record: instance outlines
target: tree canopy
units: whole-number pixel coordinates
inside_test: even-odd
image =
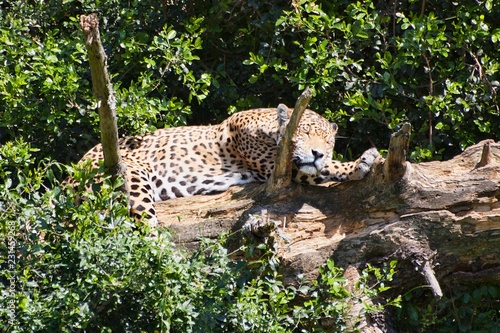
[[[267,1],[122,1],[113,0],[104,2],[84,1],[2,2],[0,16],[1,70],[0,101],[2,144],[20,136],[41,150],[40,154],[66,162],[75,160],[97,141],[95,109],[83,41],[78,29],[79,15],[91,12],[99,13],[103,38],[117,95],[119,125],[122,135],[145,132],[159,127],[218,122],[232,112],[255,107],[293,104],[297,95],[308,85],[315,93],[311,107],[337,123],[347,140],[339,140],[338,152],[343,155],[358,154],[372,144],[381,146],[399,123],[406,120],[411,122],[415,129],[411,143],[414,160],[449,158],[475,142],[485,138],[499,139],[495,130],[499,125],[498,69],[500,58],[500,4],[492,0],[442,1],[438,2],[418,1]]]

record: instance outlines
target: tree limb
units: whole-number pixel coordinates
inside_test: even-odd
[[[267,195],[273,195],[277,194],[285,189],[290,187],[292,180],[292,170],[293,162],[291,157],[292,151],[293,138],[301,118],[312,96],[312,90],[307,87],[297,100],[292,115],[280,140],[277,153],[274,169],[269,180],[267,181],[265,191]],[[278,112],[280,109],[287,108],[282,103],[278,107]],[[286,112],[286,109],[281,111]]]
[[[114,179],[121,176],[124,182],[120,189],[123,192],[128,195],[128,186],[125,175],[125,167],[121,160],[118,141],[118,131],[116,117],[116,102],[113,89],[107,69],[107,57],[101,42],[99,30],[98,15],[94,13],[87,16],[83,14],[80,18],[81,27],[83,31],[88,54],[93,86],[93,93],[97,101],[100,123],[101,140],[103,149],[104,163],[106,169]]]
[[[384,164],[384,175],[389,182],[393,182],[401,178],[405,174],[406,170],[406,155],[408,151],[410,135],[411,131],[411,125],[408,123],[403,123],[400,130],[392,135],[390,140],[388,152],[387,157]]]

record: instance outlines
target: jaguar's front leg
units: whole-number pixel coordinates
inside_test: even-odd
[[[127,177],[129,188],[129,201],[130,211],[132,215],[138,218],[144,217],[151,228],[157,228],[158,222],[154,205],[155,199],[155,184],[152,182],[150,170],[139,163],[129,163],[126,168]]]
[[[376,148],[371,148],[363,153],[360,158],[352,162],[346,162],[332,161],[325,166],[318,175],[313,176],[311,175],[297,174],[294,178],[299,182],[305,184],[318,184],[333,181],[338,181],[342,182],[345,181],[362,179],[370,170],[376,159],[380,156]]]

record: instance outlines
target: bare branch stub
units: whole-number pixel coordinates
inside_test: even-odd
[[[80,20],[81,26],[85,36],[85,44],[90,46],[93,42],[97,31],[97,37],[99,36],[98,31],[98,18],[97,14],[93,13],[89,15],[81,15]]]
[[[403,177],[406,172],[406,155],[408,151],[411,129],[410,123],[403,123],[400,130],[392,135],[390,140],[388,152],[387,157],[384,163],[384,175],[389,181],[393,182]]]
[[[284,189],[288,188],[291,184],[292,178],[292,160],[291,156],[292,152],[293,137],[296,131],[301,118],[312,96],[312,90],[307,87],[297,100],[290,120],[283,134],[280,133],[281,137],[278,145],[278,149],[274,169],[266,186],[266,194],[271,195],[276,194]],[[286,108],[286,106],[280,104],[277,108]]]
[[[423,268],[422,268],[424,276],[426,280],[429,284],[431,288],[432,292],[435,297],[439,299],[443,296],[443,293],[429,261],[425,261]]]
[[[485,166],[492,163],[491,149],[490,147],[491,143],[495,143],[494,142],[493,140],[489,140],[484,143],[482,153],[481,158],[477,165],[476,164],[476,168],[484,167]]]
[[[99,30],[98,17],[96,13],[88,15],[82,15],[80,18],[81,27],[83,32],[88,55],[93,87],[93,93],[97,101],[100,123],[101,140],[103,149],[104,161],[105,167],[113,178],[120,176],[125,180],[121,190],[128,195],[128,186],[125,176],[125,167],[121,161],[118,140],[118,133],[116,117],[116,103],[114,91],[109,76],[107,68],[107,58],[101,42]]]

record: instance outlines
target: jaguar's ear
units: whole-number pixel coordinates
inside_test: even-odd
[[[290,116],[289,110],[287,106],[283,104],[279,104],[277,108],[277,117],[280,129],[283,129],[287,124],[289,122]]]
[[[337,132],[338,130],[338,125],[337,124],[332,122],[331,125],[334,131]]]
[[[290,119],[291,112],[289,110],[287,106],[283,104],[279,104],[277,108],[277,116],[279,127],[278,132],[277,143],[279,143],[285,131],[287,125]]]

